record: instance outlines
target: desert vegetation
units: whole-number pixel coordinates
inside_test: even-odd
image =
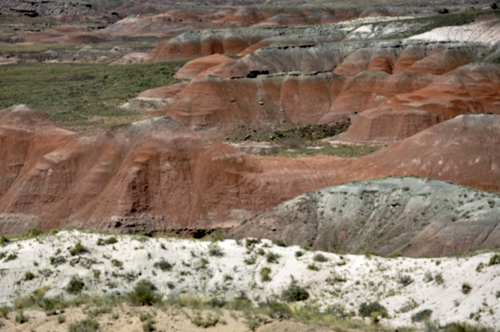
[[[119,321],[126,317],[136,317],[139,328],[147,331],[160,328],[160,322],[177,310],[191,326],[202,327],[218,326],[238,321],[233,317],[242,317],[241,324],[247,328],[263,325],[266,320],[293,320],[318,324],[326,324],[334,328],[348,328],[390,330],[386,325],[408,326],[412,324],[427,324],[445,310],[461,310],[454,317],[473,309],[470,321],[471,327],[490,322],[495,317],[498,270],[499,264],[486,264],[478,276],[489,280],[480,291],[463,280],[463,271],[470,265],[473,269],[480,262],[495,261],[496,252],[478,252],[465,258],[427,258],[387,257],[371,255],[336,254],[302,249],[302,255],[297,257],[298,246],[283,247],[268,240],[247,239],[243,240],[221,239],[214,241],[123,235],[116,236],[115,249],[110,251],[97,241],[103,234],[78,231],[48,232],[30,232],[16,237],[7,237],[2,248],[5,252],[17,247],[19,258],[6,263],[10,272],[3,275],[4,282],[22,284],[25,291],[11,302],[3,303],[1,309],[4,325],[17,321],[29,324],[37,319],[33,311],[42,311],[57,323],[77,330],[89,326],[98,326],[106,320]],[[33,257],[32,253],[42,247],[53,255],[57,253],[68,260],[49,273],[43,270],[54,266],[49,258]],[[70,266],[69,261],[75,257],[62,248],[84,247],[88,250],[76,264]],[[491,309],[478,311],[474,304],[477,298],[482,298],[485,288],[491,289],[491,295],[484,299]],[[437,292],[444,292],[449,300],[431,305],[428,301]],[[42,275],[56,283],[40,287],[34,281]],[[82,311],[77,321],[68,321],[68,315]],[[211,255],[210,250],[216,246],[224,255]],[[84,258],[95,261],[90,268],[80,260]],[[252,253],[264,248],[266,255],[246,253],[250,248]],[[446,288],[439,282],[440,274],[446,276]],[[468,296],[456,303],[465,288]],[[291,274],[285,267],[290,264],[296,267]],[[316,272],[308,268],[312,263],[319,267]],[[122,264],[120,269],[112,262],[119,259]],[[249,256],[255,260],[251,265],[245,261]],[[268,256],[280,258],[268,261]],[[37,266],[32,265],[36,258]]]

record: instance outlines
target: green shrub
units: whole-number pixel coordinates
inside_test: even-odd
[[[406,275],[399,276],[398,283],[405,287],[409,285],[415,281],[410,277],[412,276]]]
[[[161,301],[161,296],[156,292],[157,288],[151,281],[144,279],[137,282],[133,292],[129,293],[128,298],[131,304],[136,306],[143,305],[152,305]]]
[[[21,309],[18,315],[16,315],[15,320],[16,323],[22,324],[28,321],[28,317],[24,315],[24,311]]]
[[[225,304],[226,306],[227,301],[223,300],[224,299],[212,298],[206,302],[206,306],[207,305],[211,308],[222,308]]]
[[[101,271],[96,269],[91,270],[93,271],[93,272],[94,279],[98,279],[96,280],[100,279]]]
[[[304,252],[299,250],[300,251],[296,251],[295,254],[295,256],[298,258],[304,255]]]
[[[61,324],[66,322],[66,317],[63,315],[59,315],[57,319],[59,324]]]
[[[174,283],[169,281],[168,283],[167,281],[167,287],[171,290],[175,288],[175,284]]]
[[[148,319],[147,321],[143,323],[142,328],[144,332],[155,331],[155,329],[156,329],[154,325],[156,322],[152,319]]]
[[[376,312],[377,313],[381,316],[383,317],[387,317],[387,309],[383,306],[377,301],[374,302],[368,303],[364,302],[360,304],[359,311],[358,309],[359,313],[362,317],[371,317],[371,314]]]
[[[119,241],[115,238],[117,237],[111,237],[106,239],[100,238],[98,239],[97,244],[99,246],[107,245],[110,244],[114,244],[118,242]]]
[[[272,280],[270,276],[271,272],[271,269],[268,267],[263,267],[262,269],[261,267],[260,274],[261,278],[261,282],[267,282]]]
[[[69,326],[68,332],[97,332],[99,327],[99,325],[97,321],[93,319],[88,318],[78,322],[72,323]]]
[[[5,245],[10,242],[10,238],[8,236],[4,235],[3,234],[0,238],[0,245],[4,246]]]
[[[484,267],[484,263],[482,262],[481,262],[477,265],[476,270],[476,272],[482,272],[482,271]]]
[[[25,272],[24,280],[29,281],[34,279],[35,277],[35,275],[30,271],[26,271],[28,272]]]
[[[469,294],[472,289],[472,287],[469,282],[464,282],[461,287],[461,290],[463,294]]]
[[[224,254],[223,250],[218,245],[214,244],[213,244],[211,245],[210,245],[208,254],[211,256],[222,257]]]
[[[411,319],[413,323],[417,322],[421,322],[430,319],[433,311],[429,309],[425,309],[416,313],[411,316]]]
[[[308,291],[304,288],[297,285],[293,282],[292,282],[289,287],[282,292],[282,296],[283,301],[288,302],[304,301],[308,299],[309,295]]]
[[[210,238],[211,242],[215,242],[222,241],[225,239],[225,235],[220,230],[216,230],[211,233],[210,234]]]
[[[0,314],[2,317],[7,318],[7,317],[9,313],[12,309],[12,307],[7,306],[4,306],[0,307]]]
[[[61,256],[57,256],[53,257],[49,257],[51,258],[49,260],[51,265],[56,266],[64,264],[67,261],[65,257]]]
[[[273,239],[272,242],[274,244],[281,247],[287,247],[287,244],[281,239]]]
[[[494,332],[494,330],[488,327],[483,326],[479,325],[474,325],[464,322],[453,322],[455,323],[450,323],[444,326],[442,330],[444,332]]]
[[[205,328],[214,326],[219,322],[219,318],[218,316],[214,316],[210,313],[207,314],[205,318],[204,319],[199,311],[191,320],[192,323],[196,326]]]
[[[162,270],[163,271],[171,271],[174,265],[171,264],[167,261],[162,258],[159,262],[155,262],[153,266]]]
[[[13,260],[17,259],[18,255],[17,257],[17,253],[13,253],[13,254],[8,255],[4,262],[12,261]]]
[[[434,276],[434,280],[435,280],[437,284],[443,284],[444,282],[444,278],[442,277],[442,273],[438,273]]]
[[[489,266],[494,265],[500,264],[500,255],[498,254],[493,255],[490,259],[488,266],[489,264]]]
[[[251,256],[249,257],[244,259],[244,263],[247,265],[252,265],[256,263],[256,258],[255,256]]]
[[[268,252],[266,256],[266,261],[269,263],[276,263],[280,262],[278,260],[281,256],[278,254],[272,252]]]
[[[399,310],[402,313],[406,313],[418,307],[419,305],[415,300],[411,298],[403,304]]]
[[[73,248],[69,250],[69,251],[72,256],[88,253],[89,251],[86,247],[82,245],[80,241],[73,247]]]
[[[116,259],[113,259],[109,262],[113,263],[111,264],[120,269],[124,268],[123,267],[123,262],[120,261]]]
[[[314,264],[308,264],[307,269],[315,271],[319,271],[320,269],[319,267]]]
[[[313,258],[314,261],[319,262],[327,262],[328,260],[323,254],[319,253],[317,253]]]
[[[233,299],[226,304],[226,308],[230,309],[231,310],[236,310],[240,311],[249,310],[252,308],[252,303],[243,293],[242,295]]]
[[[71,294],[75,295],[80,293],[83,289],[85,285],[82,279],[81,279],[76,275],[72,277],[66,288],[66,291]]]
[[[38,229],[34,228],[35,229],[30,229],[28,230],[24,233],[19,236],[19,239],[30,239],[35,238],[45,233],[45,232],[42,231]]]
[[[256,245],[261,243],[261,240],[259,239],[252,238],[248,238],[246,239],[245,240],[245,247],[250,250],[254,248],[255,246]]]

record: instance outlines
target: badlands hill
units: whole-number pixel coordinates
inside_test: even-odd
[[[261,158],[247,155],[224,144],[205,137],[168,118],[158,117],[88,134],[76,134],[62,129],[44,115],[23,106],[17,106],[0,112],[0,133],[2,140],[0,155],[4,156],[2,164],[0,216],[0,233],[19,233],[33,227],[45,229],[68,227],[80,227],[112,231],[153,233],[158,232],[202,236],[208,231],[220,227],[227,227],[240,222],[254,211],[269,208],[300,193],[319,188],[320,184],[332,181],[337,167],[350,161],[331,157],[318,157],[305,159]]]
[[[20,233],[31,228],[49,229],[67,227],[80,227],[116,232],[168,233],[201,237],[218,228],[234,228],[231,232],[236,235],[282,238],[291,243],[310,245],[327,250],[339,247],[351,252],[374,250],[389,253],[396,251],[418,256],[425,254],[439,255],[471,249],[491,247],[498,243],[497,196],[438,182],[407,179],[355,184],[346,187],[330,188],[296,198],[290,203],[282,203],[302,193],[347,181],[391,175],[416,175],[450,181],[478,188],[500,190],[494,185],[498,180],[496,147],[500,120],[494,115],[476,115],[460,116],[430,128],[401,142],[359,159],[351,159],[323,156],[293,159],[250,156],[195,132],[169,118],[160,117],[86,134],[76,134],[62,129],[47,117],[24,106],[17,106],[1,112],[0,132],[3,138],[0,152],[3,156],[0,212],[0,233]],[[337,193],[330,198],[317,199],[327,193]],[[361,238],[357,233],[361,230],[367,234]],[[280,207],[261,214],[281,203]]]

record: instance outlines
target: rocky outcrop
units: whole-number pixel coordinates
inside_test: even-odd
[[[400,252],[405,255],[418,257],[423,255],[440,256],[476,249],[492,248],[500,243],[500,221],[498,217],[500,210],[500,198],[495,194],[487,193],[439,181],[414,178],[388,178],[390,179],[355,182],[339,186],[330,187],[304,194],[284,203],[269,211],[254,218],[232,230],[231,235],[281,239],[290,244],[306,245],[323,250],[339,250],[354,253],[363,253],[369,251],[385,254]]]

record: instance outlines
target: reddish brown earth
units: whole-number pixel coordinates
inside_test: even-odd
[[[192,82],[183,90],[167,105],[148,114],[147,118],[159,115],[165,115],[185,124],[194,129],[212,137],[220,137],[243,126],[248,127],[287,128],[297,123],[304,124],[312,124],[317,122],[323,115],[329,111],[331,100],[337,97],[343,85],[344,79],[329,72],[317,73],[292,73],[257,76],[256,78],[245,78],[229,80],[212,77],[208,77]]]
[[[159,98],[163,99],[172,98],[174,97],[188,85],[188,83],[186,82],[182,82],[180,83],[174,84],[169,86],[156,88],[147,90],[141,93],[136,97],[151,98]]]
[[[464,186],[468,186],[485,190],[500,191],[500,157],[497,146],[500,142],[500,117],[496,115],[482,114],[462,115],[433,126],[414,135],[400,142],[395,143],[384,149],[359,159],[349,165],[349,170],[330,184],[337,184],[360,179],[366,179],[394,175],[401,176],[417,174],[421,177],[453,182]]]
[[[0,111],[2,169],[0,199],[0,233],[17,233],[33,227],[45,229],[60,228],[65,226],[128,232],[159,232],[190,234],[238,223],[250,214],[273,206],[300,193],[318,188],[335,177],[335,170],[350,161],[332,157],[319,157],[300,159],[262,158],[246,155],[224,144],[209,139],[168,118],[159,117],[85,135],[74,134],[61,128],[43,114],[27,109],[18,107]]]
[[[353,51],[348,48],[329,45],[306,47],[274,47],[260,50],[238,60],[226,62],[208,69],[174,98],[170,104],[153,112],[148,116],[165,115],[213,137],[220,137],[242,126],[286,127],[290,125],[327,124],[349,117],[353,117],[353,124],[348,132],[336,138],[348,142],[379,143],[402,140],[437,123],[461,114],[472,113],[497,113],[496,105],[500,102],[499,70],[497,65],[485,64],[463,65],[470,61],[474,52],[474,48],[429,43],[428,45],[412,44],[401,49],[400,44],[390,47],[370,47]],[[296,73],[288,70],[312,71],[311,70],[331,70],[338,75],[330,75],[325,72]],[[267,72],[280,74],[251,76],[252,71],[258,74]],[[288,73],[278,73],[286,67]],[[271,61],[277,57],[281,61]]]
[[[175,78],[182,79],[192,79],[196,77],[200,74],[212,67],[225,63],[230,62],[235,60],[231,58],[220,54],[216,54],[207,56],[195,59],[188,62],[174,75]],[[202,74],[200,77],[207,76]]]

